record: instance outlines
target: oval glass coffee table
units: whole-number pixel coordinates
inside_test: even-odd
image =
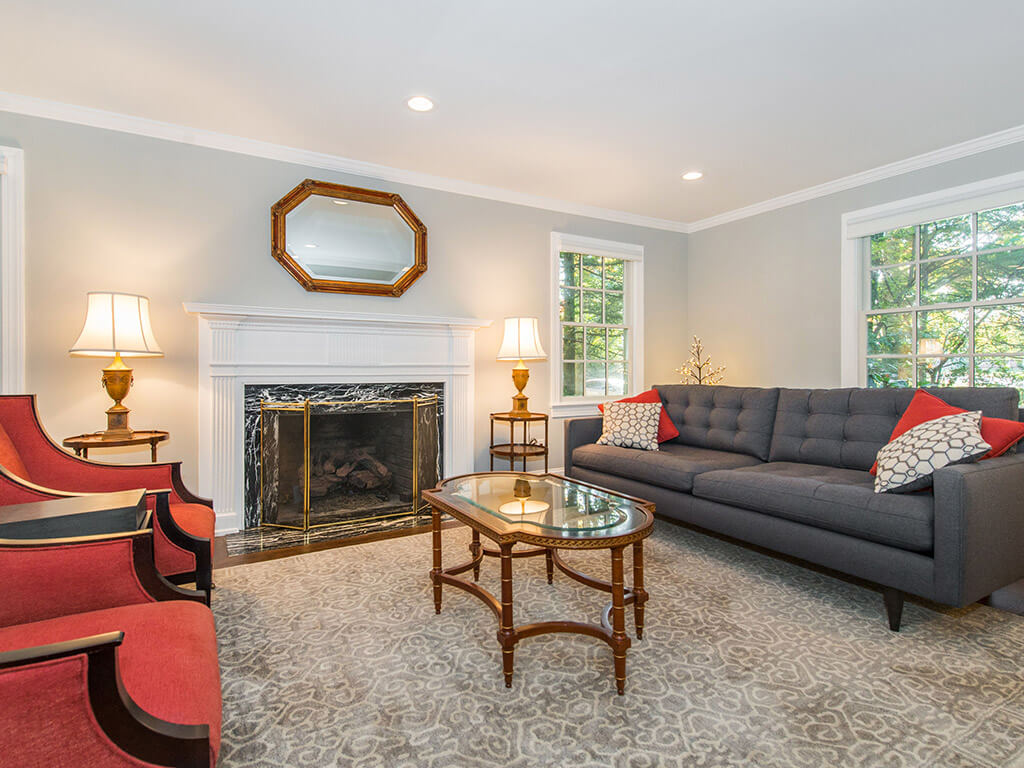
[[[452,585],[477,596],[494,611],[500,625],[497,638],[502,650],[505,685],[511,688],[515,645],[524,638],[549,633],[578,633],[602,639],[612,648],[617,693],[624,694],[626,650],[631,646],[625,631],[625,605],[633,604],[637,639],[643,638],[644,606],[648,598],[643,579],[643,540],[652,533],[654,504],[555,475],[506,472],[491,472],[459,476],[446,480],[437,488],[423,492],[424,499],[432,506],[433,566],[431,573],[435,611],[441,613],[442,584]],[[546,559],[548,583],[552,583],[554,568],[590,587],[611,593],[611,602],[602,614],[600,625],[573,621],[547,621],[515,626],[513,620],[512,559],[544,555]],[[470,561],[454,567],[442,569],[441,514],[446,513],[471,528]],[[568,567],[557,554],[560,549],[611,550],[611,582],[605,582]],[[501,566],[501,599],[477,584],[481,563],[486,556],[499,557]],[[624,586],[624,549],[632,547],[633,586]],[[496,550],[481,545],[481,535],[497,544]],[[473,581],[458,576],[472,570]],[[528,549],[512,549],[519,543],[531,545]]]

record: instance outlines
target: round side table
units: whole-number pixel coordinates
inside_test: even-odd
[[[490,467],[493,472],[495,457],[508,459],[510,468],[514,470],[516,461],[521,459],[523,471],[526,471],[527,459],[544,458],[544,471],[548,472],[548,414],[531,412],[523,414],[512,412],[490,413]],[[495,444],[494,428],[495,422],[508,423],[510,432],[509,443]],[[529,434],[529,424],[543,421],[544,429],[544,442],[540,443],[531,440]],[[515,433],[518,422],[522,424],[522,442],[517,442]]]
[[[78,435],[66,438],[61,442],[64,447],[73,449],[76,455],[88,459],[88,451],[92,448],[109,448],[142,445],[149,444],[151,452],[151,461],[155,463],[157,459],[157,444],[169,439],[169,432],[152,430],[150,431],[133,431],[131,435],[122,437],[106,437],[102,432]]]

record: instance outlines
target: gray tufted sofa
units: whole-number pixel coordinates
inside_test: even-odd
[[[653,501],[660,514],[881,584],[891,629],[899,630],[904,592],[954,606],[964,606],[1024,577],[1024,454],[1012,453],[978,463],[946,467],[935,472],[933,490],[906,494],[874,494],[870,467],[914,394],[906,389],[780,389],[672,385],[655,387],[680,436],[651,452],[595,444],[601,432],[602,417],[573,418],[565,423],[565,475]],[[1019,419],[1019,393],[1013,388],[953,388],[927,390],[952,405],[999,418]]]

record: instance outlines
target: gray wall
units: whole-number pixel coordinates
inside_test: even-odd
[[[195,483],[197,445],[197,321],[182,311],[184,301],[357,311],[482,317],[496,321],[507,315],[541,316],[543,339],[548,339],[549,235],[554,230],[645,245],[646,320],[647,334],[644,378],[650,383],[669,381],[683,356],[686,336],[686,237],[681,235],[385,182],[120,133],[0,112],[0,143],[25,149],[27,213],[27,390],[37,393],[45,426],[55,438],[102,428],[109,401],[99,383],[103,360],[67,356],[84,318],[86,290],[115,290],[151,296],[154,330],[166,357],[135,361],[136,383],[127,401],[135,428],[164,428],[173,433],[160,458],[183,460],[186,480]],[[429,228],[429,271],[400,299],[306,293],[272,258],[269,247],[269,208],[275,201],[305,177],[399,192]],[[495,362],[501,323],[477,333],[476,468],[486,468],[487,413],[511,407],[511,364]],[[548,408],[549,363],[535,363],[527,392],[535,409]],[[144,454],[103,452],[95,457],[118,461],[144,460]],[[554,464],[561,464],[561,423],[552,426]]]
[[[842,213],[1018,171],[1024,170],[1024,144],[1018,144],[917,171],[691,234],[688,239],[687,307],[690,333],[700,335],[717,363],[727,364],[726,384],[825,387],[840,386],[840,277],[841,217]]]

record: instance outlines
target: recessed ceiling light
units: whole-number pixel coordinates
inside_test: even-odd
[[[432,111],[434,104],[431,99],[423,96],[416,96],[409,99],[407,103],[408,107],[414,111],[421,112]]]
[[[332,200],[333,203],[337,205],[347,205],[349,201],[334,199],[336,200]]]
[[[317,248],[317,245],[313,243],[308,243],[304,245],[307,248]]]
[[[684,180],[691,181],[698,180],[703,177],[703,173],[699,171],[690,171],[683,174],[682,177]]]

